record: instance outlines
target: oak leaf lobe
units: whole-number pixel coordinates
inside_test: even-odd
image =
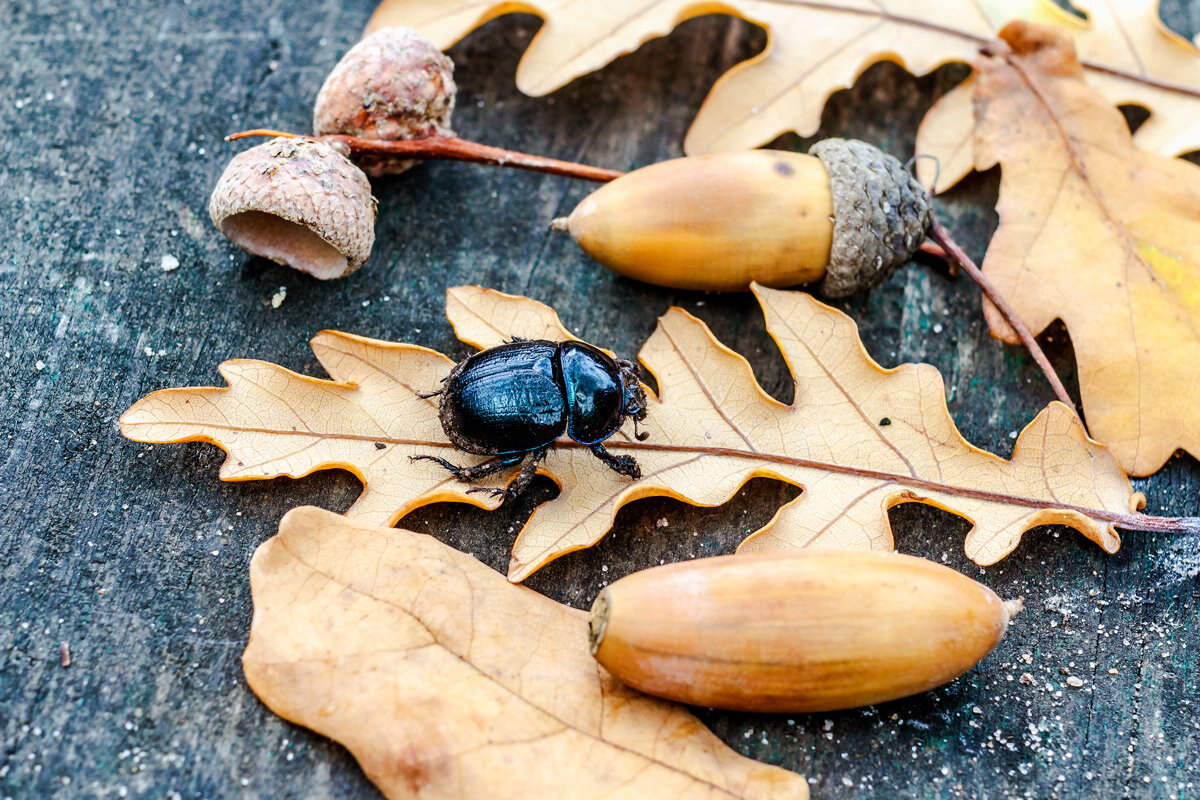
[[[1070,39],[1053,28],[1014,22],[1001,32],[1011,51],[980,59],[975,98],[974,164],[981,170],[1000,164],[999,224],[981,268],[1035,334],[1060,317],[1070,333],[1078,365],[1082,408],[1092,434],[1109,446],[1128,473],[1139,476],[1153,473],[1179,448],[1200,456],[1200,417],[1194,411],[1200,392],[1200,166],[1140,150],[1134,145],[1122,115],[1086,83]],[[984,309],[994,335],[1015,344],[1014,333],[989,304]]]

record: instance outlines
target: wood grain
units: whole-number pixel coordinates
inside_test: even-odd
[[[368,0],[299,7],[286,3],[51,0],[0,5],[4,92],[0,100],[0,308],[0,532],[0,797],[175,797],[371,798],[378,795],[343,749],[270,713],[245,687],[239,660],[250,621],[249,557],[289,508],[307,502],[344,510],[359,490],[349,474],[226,485],[213,480],[223,455],[207,444],[155,448],[121,439],[114,421],[134,400],[157,388],[217,382],[216,364],[231,358],[263,358],[308,374],[320,374],[306,342],[325,327],[464,354],[443,317],[443,291],[473,282],[548,302],[578,334],[624,355],[635,351],[672,303],[706,320],[718,338],[747,357],[767,392],[790,402],[787,373],[750,297],[671,292],[616,277],[547,229],[593,187],[564,179],[458,164],[433,164],[376,185],[381,211],[373,260],[348,280],[325,284],[243,254],[215,233],[204,212],[210,188],[238,146],[220,141],[225,134],[252,126],[305,130],[318,85],[371,13]],[[1025,595],[1028,610],[984,665],[942,690],[866,710],[795,718],[700,712],[716,733],[740,752],[811,776],[816,798],[1189,797],[1200,772],[1196,542],[1132,533],[1114,557],[1061,528],[1036,530],[1001,566],[979,571],[961,553],[962,524],[945,514],[908,506],[892,511],[900,549],[945,561],[1007,596]],[[717,76],[764,45],[753,27],[720,16],[700,19],[546,98],[523,98],[511,84],[518,56],[538,24],[531,16],[494,21],[454,49],[460,93],[455,130],[516,149],[624,170],[678,155],[685,129]],[[935,264],[904,269],[876,291],[839,304],[859,322],[868,351],[887,366],[910,360],[932,362],[946,378],[951,411],[967,439],[1008,456],[1016,432],[1052,397],[1027,355],[988,338],[974,287]],[[605,543],[550,564],[529,585],[557,599],[586,608],[603,582],[660,561],[728,551],[796,493],[776,483],[756,479],[727,506],[706,511],[655,498],[625,509]],[[820,136],[855,135],[907,158],[921,113],[965,73],[955,66],[919,80],[881,64],[827,106]],[[541,480],[522,504],[496,512],[433,505],[404,520],[503,570],[518,522],[555,490]],[[950,227],[977,259],[995,225],[996,172],[972,178],[942,199]],[[1177,456],[1161,473],[1134,486],[1149,497],[1148,514],[1195,514],[1200,508],[1200,466]],[[1041,339],[1074,394],[1076,373],[1061,326]],[[1200,2],[1169,6],[1168,22],[1192,35],[1200,24]],[[1064,669],[1085,681],[1081,689],[1066,687]]]

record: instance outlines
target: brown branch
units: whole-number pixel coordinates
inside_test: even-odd
[[[1045,375],[1058,399],[1078,417],[1078,410],[1049,360],[1029,329],[991,282],[987,279],[979,268],[953,239],[937,217],[932,215],[929,235],[979,286],[984,295],[996,308],[1028,350]]]
[[[266,129],[254,129],[226,136],[227,141],[256,136],[299,138],[322,142],[331,146],[351,158],[368,156],[401,159],[450,160],[509,167],[599,182],[607,182],[621,176],[622,172],[507,150],[477,143],[455,137],[433,136],[410,140],[376,140],[344,135],[330,135],[316,137]]]

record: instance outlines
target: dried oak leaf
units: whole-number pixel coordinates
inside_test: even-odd
[[[248,684],[276,714],[337,740],[353,752],[368,777],[390,798],[747,798],[808,798],[807,783],[802,776],[737,755],[681,706],[640,694],[613,679],[588,653],[588,615],[506,581],[490,568],[428,536],[397,529],[371,527],[316,508],[302,506],[283,517],[278,534],[257,549],[250,568],[254,615],[243,664]]]
[[[1136,102],[1152,110],[1152,128],[1139,133],[1148,145],[1170,155],[1200,147],[1200,54],[1190,43],[1166,30],[1158,19],[1156,0],[1074,3],[1091,16],[1085,24],[1047,0],[825,0],[786,3],[779,0],[727,0],[719,4],[680,0],[611,0],[602,4],[557,0],[520,3],[493,0],[383,0],[371,20],[367,32],[393,24],[415,27],[443,49],[498,15],[516,12],[535,13],[546,19],[518,67],[517,86],[528,94],[542,95],[599,68],[651,38],[665,34],[685,19],[709,13],[728,13],[758,24],[770,32],[765,51],[731,69],[715,84],[687,136],[684,149],[693,154],[758,146],[791,129],[806,137],[817,131],[824,103],[834,91],[850,86],[870,64],[891,59],[918,76],[951,61],[971,61],[978,47],[993,39],[1004,22],[1016,18],[1058,24],[1072,31],[1086,47],[1085,65],[1113,102]],[[949,101],[937,111],[942,125],[970,126],[968,107]],[[946,175],[955,166],[947,155]]]
[[[1133,140],[1141,148],[1170,157],[1200,148],[1200,48],[1166,28],[1159,17],[1159,0],[1122,0],[1118,2],[1072,3],[1088,14],[1086,22],[1056,7],[1046,7],[1044,15],[1010,12],[1008,18],[1055,24],[1071,33],[1089,84],[1113,105],[1137,104],[1152,112],[1136,132]],[[972,97],[975,87],[974,74],[937,101],[925,115],[918,130],[916,152],[937,157],[938,162],[924,161],[917,163],[918,177],[929,186],[937,176],[937,191],[943,191],[958,182],[973,169],[973,128]]]
[[[924,502],[966,517],[975,523],[965,542],[967,554],[981,564],[994,563],[1015,548],[1025,530],[1050,522],[1070,525],[1111,553],[1120,545],[1112,523],[1128,524],[1143,502],[1105,447],[1089,440],[1074,415],[1061,404],[1050,404],[1019,436],[1012,462],[979,450],[961,438],[947,410],[941,376],[928,364],[882,369],[863,350],[852,319],[803,293],[754,288],[797,385],[794,405],[783,405],[762,391],[745,359],[718,343],[703,323],[678,308],[666,313],[639,355],[661,388],[644,426],[651,438],[639,443],[624,429],[605,443],[612,452],[636,456],[644,476],[634,483],[603,466],[586,447],[561,439],[539,470],[560,485],[560,496],[536,509],[515,541],[509,577],[517,582],[558,556],[593,545],[609,530],[620,506],[647,496],[666,496],[708,507],[726,502],[752,476],[775,477],[805,490],[743,544],[744,549],[785,549],[812,546],[892,550],[887,508],[902,502]],[[409,455],[438,452],[465,463],[477,458],[452,451],[438,421],[434,400],[420,400],[451,369],[449,359],[422,348],[325,331],[313,339],[313,350],[334,381],[305,377],[263,362],[235,361],[221,365],[230,387],[162,390],[138,402],[120,419],[124,435],[142,441],[210,441],[229,451],[220,476],[231,480],[307,474],[317,469],[345,467],[362,479],[366,489],[347,515],[375,524],[391,524],[416,507],[443,499],[495,506],[430,462],[409,463]],[[495,346],[513,337],[571,339],[552,309],[537,302],[475,287],[450,289],[446,312],[460,339],[481,348]]]
[[[1092,434],[1106,443],[1129,474],[1146,475],[1155,471],[1180,447],[1200,457],[1200,417],[1195,410],[1200,394],[1200,166],[1136,149],[1121,114],[1084,81],[1069,38],[1051,28],[1015,22],[1001,32],[1012,52],[981,59],[976,96],[975,164],[982,170],[1000,164],[999,226],[982,264],[983,270],[1035,334],[1060,317],[1069,330],[1076,355],[1083,408]],[[985,307],[992,333],[1013,344],[1019,340],[993,307]]]

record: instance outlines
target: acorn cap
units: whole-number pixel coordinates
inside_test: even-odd
[[[437,135],[448,136],[453,134],[449,127],[456,94],[452,61],[416,31],[402,26],[380,29],[351,48],[329,74],[318,94],[314,108],[314,131],[316,135],[343,134],[379,140],[408,140]],[[369,175],[400,172],[417,162],[412,159],[401,162],[369,157],[360,162]]]
[[[845,297],[883,282],[919,249],[931,220],[928,193],[899,160],[862,141],[831,138],[817,143],[808,151],[822,161],[830,178],[834,216],[833,240],[827,273],[819,285],[820,293],[833,298]]]
[[[354,271],[369,258],[374,239],[376,204],[365,173],[327,144],[301,139],[277,138],[238,154],[232,159],[212,192],[209,209],[211,218],[224,235],[249,252],[295,268],[321,279],[339,278]]]

